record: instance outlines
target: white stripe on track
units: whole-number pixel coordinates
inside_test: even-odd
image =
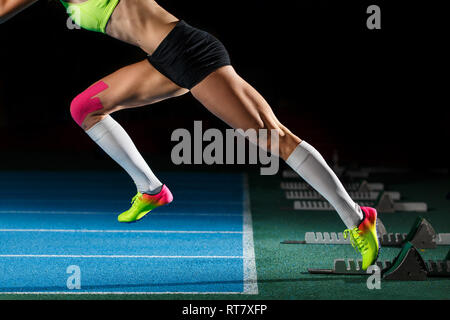
[[[186,231],[164,230],[102,230],[68,229],[0,229],[0,232],[40,232],[71,233],[153,233],[176,234],[242,234],[242,231]]]
[[[194,294],[203,295],[230,295],[234,294],[239,295],[244,295],[248,293],[242,292],[70,292],[66,291],[58,292],[1,292],[0,290],[0,295],[4,294],[5,295],[179,295],[177,294],[184,295],[196,295]]]
[[[101,258],[124,259],[242,259],[242,256],[168,256],[146,255],[56,255],[40,254],[42,255],[34,254],[1,254],[0,258]]]
[[[11,197],[7,199],[0,199],[5,202],[14,203],[20,202],[21,203],[33,203],[31,204],[40,203],[59,203],[64,202],[65,204],[76,203],[83,203],[92,202],[106,204],[116,204],[121,205],[130,201],[127,199],[126,201],[120,200],[109,200],[87,199],[76,199],[78,200],[70,199],[23,199],[19,198],[15,199]],[[176,200],[176,205],[194,205],[198,204],[203,205],[218,205],[216,206],[225,205],[239,205],[242,203],[239,201],[232,201],[224,200],[226,201],[204,200]]]
[[[244,271],[244,293],[257,295],[258,293],[257,272],[256,267],[253,234],[252,218],[251,214],[250,205],[249,189],[248,180],[248,176],[244,173],[243,184],[243,200],[244,204],[243,221],[243,239]]]
[[[27,211],[27,210],[22,211],[12,210],[0,210],[0,214],[51,214],[58,215],[56,214],[66,215],[71,215],[69,214],[76,215],[118,215],[118,212],[100,212],[78,211],[80,212],[74,211],[47,211],[31,210]],[[234,216],[241,217],[243,214],[237,214],[219,213],[215,214],[211,213],[155,213],[156,215],[161,216]]]

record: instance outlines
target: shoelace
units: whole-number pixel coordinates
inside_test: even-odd
[[[356,227],[352,229],[346,229],[343,234],[345,240],[346,239],[347,239],[350,234],[350,241],[353,248],[361,253],[364,253],[367,249],[365,241],[362,238],[359,233],[359,229]]]

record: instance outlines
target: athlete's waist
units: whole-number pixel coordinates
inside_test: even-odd
[[[144,2],[140,1],[121,0],[115,9],[111,17],[106,30],[107,34],[117,39],[137,46],[141,48],[150,55],[153,52],[179,21],[176,17],[172,15],[159,6],[145,4]]]

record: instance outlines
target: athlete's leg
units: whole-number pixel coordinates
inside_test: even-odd
[[[108,115],[118,110],[149,105],[169,98],[179,96],[189,92],[188,90],[180,87],[157,71],[146,59],[137,63],[124,67],[100,80],[108,86],[94,97],[100,99],[102,108],[89,113],[85,117],[81,125],[86,131]]]
[[[158,194],[163,185],[156,177],[138,151],[131,139],[125,131],[109,114],[118,110],[146,105],[168,98],[183,94],[189,91],[179,87],[155,70],[145,59],[144,61],[125,67],[104,78],[90,87],[74,99],[71,105],[71,112],[74,119],[101,148],[127,171],[136,184],[138,191],[144,194]]]
[[[279,143],[279,156],[283,159],[301,176],[333,205],[348,228],[360,225],[363,216],[360,207],[354,203],[335,174],[317,150],[307,143],[301,140],[278,121],[270,106],[260,94],[239,76],[230,65],[216,70],[191,90],[192,94],[210,111],[232,127],[236,129],[275,129],[280,132]]]

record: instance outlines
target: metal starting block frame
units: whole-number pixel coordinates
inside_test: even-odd
[[[377,201],[356,201],[361,206],[367,206],[376,208],[378,212],[383,213],[406,212],[427,212],[428,208],[427,204],[423,202],[395,202],[391,197],[390,192],[383,192],[379,197]],[[294,210],[303,211],[333,211],[335,210],[328,201],[322,200],[295,200],[293,206]],[[399,198],[401,194],[393,193],[394,196]],[[366,198],[371,196],[371,193],[366,194]],[[307,196],[309,194],[304,192],[303,196]],[[360,197],[364,195],[364,193],[359,193]],[[300,194],[292,194],[295,196]],[[313,196],[312,192],[310,195]]]
[[[346,176],[353,179],[356,178],[368,178],[370,174],[369,172],[361,171],[346,171],[341,168],[337,168],[339,169],[333,169],[333,170],[337,175],[338,177],[345,176]],[[287,169],[282,171],[282,178],[289,179],[300,179],[299,175],[294,171],[290,169]]]
[[[429,277],[450,277],[450,250],[444,260],[432,260],[424,261],[419,252],[411,242],[407,242],[397,256],[393,261],[377,261],[376,264],[380,269],[384,280],[413,281],[421,281],[425,280]],[[362,269],[362,261],[350,259],[335,259],[332,269],[308,269],[308,272],[312,274],[355,275],[371,275]]]
[[[298,200],[293,203],[294,210],[299,211],[333,211],[335,210],[333,206],[328,202],[327,201],[313,200]],[[376,204],[375,203],[370,201],[359,201],[358,204],[362,206],[368,206],[372,207]]]
[[[333,167],[333,171],[339,176],[345,176],[351,178],[368,178],[372,174],[404,174],[410,172],[410,169],[394,168],[388,168],[366,167],[358,169],[350,169],[348,170],[344,167]],[[299,177],[297,173],[291,169],[286,169],[282,171],[282,178],[298,179]]]
[[[285,192],[286,199],[291,200],[324,200],[321,194],[315,191],[302,191],[290,190]],[[361,191],[349,191],[348,193],[353,200],[358,201],[377,201],[382,196],[382,192],[376,191],[363,192]],[[395,191],[385,191],[384,194],[387,194],[393,201],[400,200],[401,196],[399,192]]]
[[[343,184],[346,190],[351,191],[363,192],[380,191],[384,191],[385,185],[379,182],[369,183],[365,180],[360,183],[359,182],[345,183]],[[312,191],[313,189],[309,184],[305,182],[289,181],[284,181],[280,183],[281,190],[291,190],[308,191]]]
[[[425,219],[419,216],[408,233],[388,233],[384,225],[379,218],[377,222],[377,232],[381,246],[390,247],[400,247],[405,243],[409,241],[417,248],[422,249],[431,249],[443,245],[450,245],[450,233],[443,233],[437,234],[431,224]],[[343,233],[327,232],[306,232],[304,241],[290,240],[283,241],[282,244],[323,244],[342,245],[350,245],[350,240],[343,237]]]
[[[325,274],[346,275],[368,275],[368,273],[362,269],[362,260],[346,259],[335,259],[333,265],[333,269],[308,269],[308,272],[312,274]],[[385,260],[387,261],[377,261],[376,264],[381,270],[388,268],[392,265],[391,261]]]

